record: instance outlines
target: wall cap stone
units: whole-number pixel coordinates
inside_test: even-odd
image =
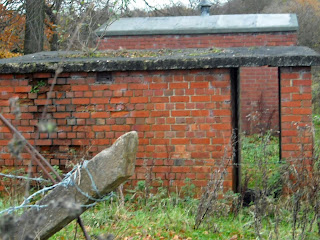
[[[5,74],[14,73],[55,72],[58,66],[62,68],[63,72],[91,72],[114,71],[136,71],[169,70],[227,68],[232,68],[256,66],[287,67],[320,66],[320,54],[306,47],[286,47],[282,46],[280,47],[253,47],[231,48],[188,49],[178,49],[170,50],[166,49],[156,50],[135,50],[107,51],[91,53],[75,52],[42,52],[19,57],[0,60],[0,73]]]

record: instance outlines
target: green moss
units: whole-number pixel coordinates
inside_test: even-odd
[[[180,50],[171,49],[149,50],[128,50],[106,51],[89,51],[81,53],[77,53],[64,56],[64,57],[69,58],[147,58],[167,56],[177,55],[190,56],[200,56],[204,55],[213,54],[223,53],[225,49],[217,48],[211,48],[209,49],[195,49],[197,50],[191,49],[184,50],[178,49]]]

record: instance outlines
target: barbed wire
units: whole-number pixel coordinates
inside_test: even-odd
[[[21,209],[30,208],[36,208],[38,210],[42,208],[48,207],[48,205],[23,205],[25,206],[20,206],[10,207],[0,212],[0,216],[4,214],[10,214],[17,211]]]
[[[41,178],[42,177],[35,178],[29,177],[18,175],[6,174],[0,173],[0,177],[4,177],[13,179],[17,179],[30,181],[45,182],[50,182],[49,180]]]
[[[73,186],[77,189],[77,191],[90,200],[95,202],[89,204],[81,205],[77,205],[82,208],[89,208],[95,206],[99,202],[106,201],[116,196],[112,191],[104,197],[101,196],[92,175],[87,167],[88,161],[84,161],[83,163],[77,165],[68,173],[62,181],[58,183],[51,186],[45,187],[38,191],[34,193],[24,200],[21,205],[8,208],[0,212],[0,215],[6,214],[10,214],[21,209],[30,208],[36,208],[38,209],[47,207],[50,205],[40,205],[36,204],[32,205],[28,204],[38,195],[43,195],[49,191],[60,186],[66,187]],[[91,196],[87,193],[82,190],[75,181],[77,177],[77,173],[80,169],[84,169],[87,173],[91,182],[91,187],[93,191],[95,191],[100,198],[95,198]],[[23,180],[29,180],[32,178],[24,177]],[[81,177],[79,174],[79,178]]]

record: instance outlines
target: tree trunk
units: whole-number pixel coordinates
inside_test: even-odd
[[[52,23],[51,28],[51,29],[53,32],[52,38],[49,40],[50,46],[50,50],[53,51],[57,51],[59,47],[58,40],[59,40],[59,36],[56,27],[58,24],[58,19],[57,14],[59,11],[63,0],[55,0],[53,5],[51,6],[45,5],[45,12],[47,15],[51,23]]]
[[[45,8],[45,0],[26,0],[26,26],[25,31],[24,52],[25,54],[29,54],[42,51],[43,50],[44,36],[44,30]]]

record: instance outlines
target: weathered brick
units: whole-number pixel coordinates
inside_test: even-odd
[[[73,100],[72,98],[72,104],[81,104],[85,105],[90,103],[90,99],[88,98],[77,98],[79,99],[74,98]]]
[[[90,117],[90,113],[88,112],[73,112],[72,115],[73,117],[78,118],[89,118]]]
[[[87,85],[72,85],[71,87],[71,91],[88,91],[89,90],[89,86]]]
[[[130,102],[133,103],[148,103],[149,101],[148,97],[132,97],[131,99],[130,97]]]
[[[191,99],[192,102],[210,102],[211,99],[210,96],[192,96]]]
[[[28,92],[29,93],[31,91],[32,87],[30,86],[16,86],[15,88],[15,92]]]
[[[94,118],[106,118],[110,116],[110,113],[108,112],[93,112],[92,114],[91,112],[91,117]]]
[[[91,98],[90,100],[91,104],[106,104],[110,103],[110,99],[108,98]]]
[[[33,76],[33,78],[50,78],[52,74],[50,73],[34,73]]]
[[[173,96],[171,97],[170,98],[170,102],[189,102],[189,96]]]

